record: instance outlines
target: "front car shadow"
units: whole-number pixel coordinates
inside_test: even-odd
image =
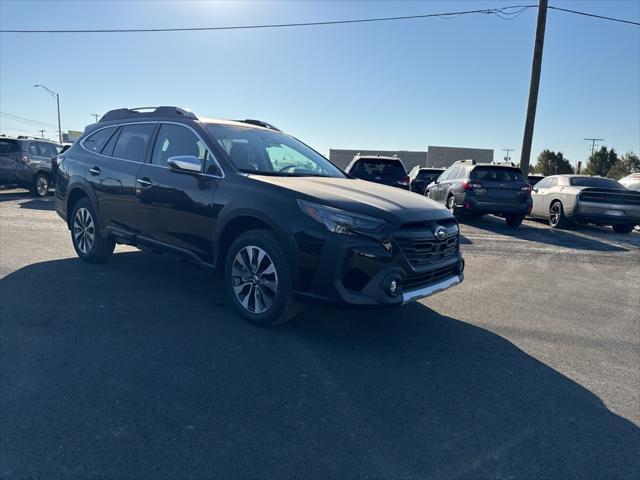
[[[577,235],[569,230],[563,230],[553,229],[550,227],[544,228],[529,226],[526,222],[516,228],[508,227],[504,220],[488,215],[478,218],[461,218],[460,222],[476,228],[489,231],[495,233],[533,242],[579,250],[610,252],[615,252],[628,251],[628,249],[609,243],[604,242],[595,238],[581,235]]]
[[[399,310],[352,312],[309,307],[293,322],[274,330],[255,328],[240,320],[225,303],[221,285],[207,270],[147,253],[118,253],[105,266],[87,265],[74,258],[29,265],[0,279],[2,359],[1,363],[0,470],[7,479],[51,474],[116,478],[293,478],[636,478],[640,467],[640,428],[608,410],[596,395],[489,330],[444,315],[416,303]]]

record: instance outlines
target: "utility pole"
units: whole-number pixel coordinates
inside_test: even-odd
[[[532,67],[530,89],[521,156],[520,167],[524,176],[528,177],[532,141],[535,119],[541,71],[542,58],[547,14],[548,0],[539,0],[536,33]]]
[[[510,149],[507,148],[503,149],[502,149],[505,153],[504,161],[509,162],[511,161],[511,156],[510,158],[509,152],[514,151],[514,149]]]
[[[54,92],[50,89],[43,85],[37,84],[33,86],[36,87],[40,87],[47,91],[48,93],[56,99],[57,109],[58,125],[59,143],[62,144],[62,134],[61,127],[60,112],[59,93]]]
[[[47,130],[39,130],[39,131],[41,134],[41,138],[44,139],[44,132]]]
[[[596,142],[600,142],[605,140],[606,139],[596,138],[586,138],[583,140],[588,141],[592,142],[591,143],[591,155],[593,155],[595,150],[595,146]]]
[[[98,121],[98,118],[101,116],[98,114],[92,113],[94,114],[89,114],[95,118],[95,123],[99,122]]]

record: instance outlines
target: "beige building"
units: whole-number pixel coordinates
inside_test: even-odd
[[[402,160],[406,170],[409,171],[416,165],[433,167],[447,167],[458,160],[472,159],[479,163],[491,163],[493,160],[493,150],[489,149],[464,148],[452,147],[429,146],[427,151],[401,151],[374,150],[362,149],[358,150],[352,149],[330,149],[329,156],[330,160],[340,168],[345,169],[352,160],[354,156],[359,153],[362,155],[372,155],[391,156],[395,155]]]

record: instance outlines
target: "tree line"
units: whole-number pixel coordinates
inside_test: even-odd
[[[580,173],[587,175],[595,175],[612,178],[618,180],[632,173],[640,172],[640,158],[631,151],[619,157],[613,148],[609,149],[604,146],[592,153],[588,159],[587,163]],[[538,174],[546,176],[557,174],[571,174],[576,173],[569,160],[565,158],[562,152],[555,152],[545,148],[539,155],[536,163],[531,172],[533,174]]]

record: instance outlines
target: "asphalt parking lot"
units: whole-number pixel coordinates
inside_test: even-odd
[[[640,455],[640,232],[620,236],[605,228],[584,227],[558,232],[539,222],[526,221],[520,229],[508,229],[499,218],[485,218],[462,226],[467,278],[461,286],[402,309],[362,312],[309,308],[288,325],[270,330],[253,327],[240,320],[227,305],[222,288],[211,272],[187,263],[121,246],[105,265],[86,265],[75,256],[65,224],[53,212],[53,196],[39,201],[21,190],[1,190],[0,195],[0,478],[301,478],[638,478]]]

